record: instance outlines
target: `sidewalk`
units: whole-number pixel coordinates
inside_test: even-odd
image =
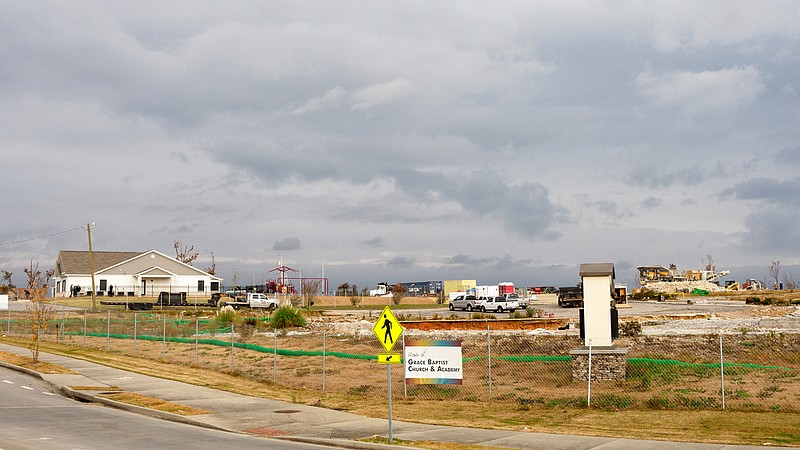
[[[78,373],[77,375],[41,374],[4,364],[42,378],[66,396],[109,405],[165,419],[234,432],[241,432],[344,447],[370,449],[403,447],[355,442],[355,439],[378,435],[388,437],[388,420],[369,418],[339,411],[242,395],[143,375],[66,357],[41,353],[40,360],[67,368]],[[516,448],[580,450],[599,449],[625,449],[732,450],[757,449],[761,446],[740,446],[623,439],[600,437],[563,435],[427,425],[394,420],[393,425],[393,439],[421,440]],[[183,416],[115,402],[97,396],[103,392],[102,387],[120,387],[126,392],[140,394],[210,411],[206,415]],[[1,351],[27,356],[31,353],[24,348],[0,344]],[[85,390],[75,390],[70,387],[79,387]]]

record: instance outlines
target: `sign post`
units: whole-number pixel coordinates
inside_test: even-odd
[[[392,312],[389,306],[386,306],[373,327],[373,331],[381,344],[387,353],[380,353],[378,356],[378,363],[387,365],[387,384],[388,406],[388,420],[389,430],[388,434],[389,444],[393,443],[392,426],[392,405],[391,382],[391,364],[399,364],[401,361],[401,355],[397,353],[390,353],[403,331],[402,327]]]

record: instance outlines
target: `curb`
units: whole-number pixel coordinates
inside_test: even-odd
[[[1,361],[0,362],[0,366],[6,368],[20,372],[22,372],[46,381],[41,373],[33,370]],[[54,388],[58,389],[58,386],[54,385],[48,381]]]
[[[332,439],[296,436],[278,436],[273,438],[275,439],[304,443],[331,446],[343,448],[369,450],[419,450],[419,447],[407,447],[405,446],[366,442],[341,439]]]
[[[68,386],[55,383],[47,379],[45,375],[37,371],[1,361],[0,366],[9,369],[24,373],[42,380],[49,384],[53,389],[65,397],[73,399],[82,402],[95,403],[160,419],[227,432],[242,434],[238,430],[234,430],[194,420],[184,416],[176,414],[124,403],[90,394],[85,392],[73,389]]]
[[[216,430],[241,434],[238,430],[234,430],[195,420],[186,416],[130,404],[110,399],[73,389],[67,386],[61,386],[60,391],[64,396],[85,402],[96,403],[122,410],[124,410],[159,419]]]

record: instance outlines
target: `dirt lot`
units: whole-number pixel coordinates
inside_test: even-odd
[[[678,294],[664,302],[650,301],[632,301],[618,307],[620,322],[635,321],[641,322],[645,335],[678,334],[728,333],[739,332],[744,328],[753,333],[774,331],[800,332],[800,305],[778,306],[752,305],[744,303],[746,298],[756,296],[800,301],[800,291],[764,291],[758,294],[748,293],[727,293],[704,297]],[[540,316],[557,319],[553,321],[541,321],[543,329],[535,330],[525,320],[516,320],[519,329],[535,333],[577,334],[578,308],[559,308],[555,294],[537,295],[537,299],[530,306]],[[458,311],[450,312],[444,305],[414,308],[409,299],[404,299],[403,308],[392,308],[400,322],[407,322],[409,328],[431,330],[435,329],[435,323],[422,325],[419,321],[446,319],[453,320],[440,322],[442,329],[459,329],[454,323],[476,317],[473,313]],[[321,316],[313,318],[312,327],[331,329],[356,333],[369,333],[378,313],[376,309],[355,308],[348,310],[327,310]],[[497,314],[484,314],[477,317],[508,319],[509,313]],[[492,323],[482,320],[479,330],[484,330]],[[556,330],[566,323],[570,324],[570,331]],[[514,325],[498,325],[492,329],[508,329]],[[373,299],[374,303],[387,299]]]

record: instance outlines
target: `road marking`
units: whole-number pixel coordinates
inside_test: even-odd
[[[42,392],[43,394],[48,395],[54,396],[57,394],[50,392]],[[1,448],[0,450],[2,450]]]
[[[35,390],[34,388],[27,386],[19,386],[22,388],[27,390],[31,390],[31,391]]]
[[[7,380],[1,380],[5,383],[10,384],[15,384],[11,381]]]

